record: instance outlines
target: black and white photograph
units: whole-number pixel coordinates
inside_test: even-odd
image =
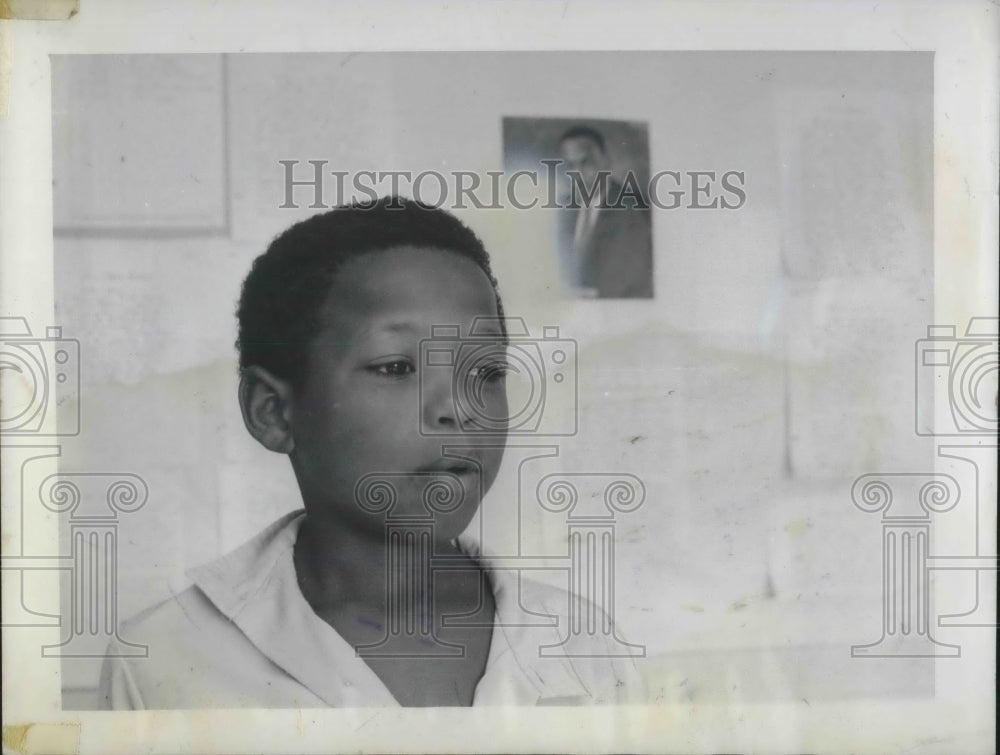
[[[519,174],[527,176],[539,175],[547,180],[545,195],[550,201],[541,211],[558,208],[553,248],[559,265],[560,279],[569,295],[603,298],[653,298],[652,244],[650,202],[641,187],[650,185],[647,129],[644,124],[613,122],[588,122],[583,119],[547,119],[505,118],[503,122],[504,170],[513,182]]]
[[[665,43],[586,43],[611,4],[521,8],[567,32],[565,43],[494,41],[447,42],[490,8],[376,5],[370,26],[359,6],[288,6],[298,25],[251,1],[241,28],[183,2],[186,17],[208,19],[190,39],[149,9],[84,3],[69,21],[3,20],[12,56],[2,122],[0,384],[2,391],[4,752],[758,752],[990,752],[995,738],[996,502],[998,338],[995,188],[998,180],[996,39],[968,58],[977,13],[996,31],[996,10],[975,2],[916,13],[904,45],[890,26],[903,6],[888,2],[864,45],[759,29],[761,45],[736,45],[718,17],[685,46],[693,4],[618,5],[621,19],[678,20]],[[819,2],[828,28],[845,29],[860,10]],[[100,20],[114,17],[140,37],[125,45]],[[456,20],[417,45],[417,24]]]

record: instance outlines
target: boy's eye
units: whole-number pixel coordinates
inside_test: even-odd
[[[400,359],[373,365],[368,369],[379,376],[388,377],[402,377],[416,372],[412,361]]]
[[[474,379],[478,382],[492,382],[502,380],[510,371],[509,364],[505,361],[493,361],[489,362],[483,362],[476,365],[469,370],[469,377]]]

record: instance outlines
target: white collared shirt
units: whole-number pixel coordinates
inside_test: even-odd
[[[120,637],[149,647],[148,658],[116,657],[120,647],[116,640],[110,644],[98,692],[103,709],[275,708],[398,706],[398,702],[352,646],[314,612],[299,589],[293,559],[293,548],[304,511],[287,514],[233,553],[189,572],[194,585],[122,625]],[[473,705],[565,705],[603,703],[639,703],[645,700],[644,686],[633,661],[627,657],[610,657],[615,651],[603,635],[586,636],[585,658],[557,653],[543,658],[538,648],[559,645],[567,633],[567,594],[559,589],[524,579],[514,572],[488,569],[496,605],[495,623],[485,671],[475,690]],[[474,546],[461,539],[463,551],[475,551]]]

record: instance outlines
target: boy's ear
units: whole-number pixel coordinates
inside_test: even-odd
[[[294,450],[294,440],[291,428],[292,404],[292,391],[289,383],[258,366],[252,366],[242,370],[238,394],[242,414],[245,425],[250,434],[267,449],[280,453],[289,454]]]

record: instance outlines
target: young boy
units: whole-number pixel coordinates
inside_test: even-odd
[[[483,433],[476,416],[503,417],[506,412],[503,310],[487,253],[477,236],[449,213],[400,198],[385,198],[374,204],[345,206],[303,221],[283,232],[255,262],[244,284],[238,312],[241,379],[238,397],[247,429],[266,449],[289,456],[305,510],[285,516],[235,552],[190,572],[194,585],[129,622],[124,635],[149,646],[149,658],[118,658],[112,642],[101,678],[101,705],[112,708],[411,706],[614,702],[635,701],[639,682],[631,659],[610,659],[602,635],[593,636],[592,658],[542,657],[542,646],[557,646],[568,630],[566,593],[490,568],[461,534],[471,522],[501,463],[505,431],[494,423]],[[434,340],[437,352],[459,352],[475,327],[476,352],[487,355],[456,376],[453,369],[424,369],[421,345],[436,326],[458,326],[451,341]]]

